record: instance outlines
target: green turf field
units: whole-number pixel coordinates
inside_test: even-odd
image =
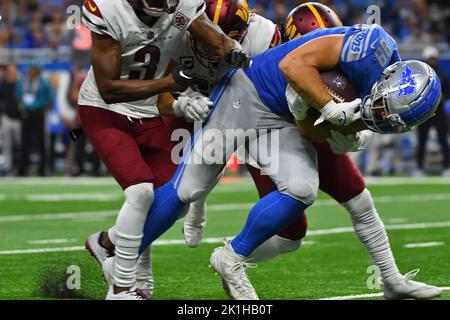
[[[0,299],[45,299],[66,298],[103,299],[107,289],[97,264],[82,248],[86,237],[99,230],[106,229],[113,224],[122,200],[120,189],[109,179],[28,179],[22,180],[0,179]],[[308,210],[310,233],[299,251],[259,265],[248,272],[261,299],[314,299],[347,296],[354,298],[380,299],[379,290],[367,288],[366,281],[369,275],[366,270],[372,264],[352,231],[348,214],[337,204],[321,193],[316,205]],[[389,231],[390,240],[400,268],[405,273],[416,268],[422,268],[416,279],[446,288],[441,299],[450,299],[450,182],[438,178],[426,180],[388,179],[375,181],[370,187],[380,213]],[[221,287],[219,277],[213,275],[208,266],[209,255],[223,238],[235,235],[243,225],[249,208],[258,198],[251,182],[220,184],[209,197],[209,216],[206,237],[209,243],[192,250],[183,244],[180,221],[154,247],[155,299],[228,299]],[[65,282],[67,267],[77,265],[81,272],[81,289],[69,291],[62,289]]]

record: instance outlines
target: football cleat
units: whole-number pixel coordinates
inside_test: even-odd
[[[189,247],[194,248],[198,247],[201,243],[203,238],[206,225],[206,209],[204,205],[202,212],[194,212],[191,208],[184,219],[183,235],[184,233],[185,242]]]
[[[430,299],[438,296],[442,293],[442,289],[434,286],[428,285],[424,283],[413,281],[412,280],[417,274],[421,269],[416,269],[405,274],[399,281],[391,284],[383,284],[384,294],[384,298],[387,300],[415,299]]]
[[[147,300],[147,298],[143,292],[135,287],[132,288],[128,291],[124,291],[117,294],[114,294],[113,286],[109,286],[109,289],[106,298],[106,300]]]
[[[149,246],[141,255],[137,261],[136,268],[136,287],[144,293],[148,299],[152,299],[154,288],[154,280],[152,271],[151,254],[151,249]]]
[[[246,274],[246,269],[256,267],[256,264],[252,264],[247,262],[246,258],[236,254],[231,246],[231,244],[228,240],[224,247],[216,248],[210,258],[210,266],[222,277],[222,284],[227,294],[234,300],[259,300],[258,296]]]
[[[91,256],[95,258],[100,265],[102,265],[105,260],[109,257],[113,256],[109,250],[101,246],[100,242],[101,236],[105,232],[101,231],[92,235],[87,239],[85,243],[85,247],[89,252]]]

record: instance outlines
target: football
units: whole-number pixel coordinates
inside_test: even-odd
[[[346,76],[337,70],[331,70],[320,73],[321,78],[327,90],[333,98],[337,103],[348,102],[352,101],[358,98],[357,91],[353,85]]]

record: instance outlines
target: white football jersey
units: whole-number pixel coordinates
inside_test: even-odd
[[[226,67],[209,67],[207,63],[201,63],[202,58],[197,56],[192,48],[190,35],[189,32],[184,35],[183,40],[174,56],[174,60],[178,63],[183,65],[192,70],[199,83],[194,89],[208,95],[214,85],[215,85],[226,70]],[[269,20],[256,14],[251,14],[247,34],[241,42],[243,52],[250,56],[254,56],[262,53],[271,47],[278,45],[281,40],[281,35],[276,25]]]
[[[127,0],[86,0],[83,6],[83,22],[91,31],[101,35],[108,35],[121,44],[121,80],[134,79],[158,79],[163,78],[170,61],[191,23],[205,11],[205,5],[203,0],[180,1],[175,13],[162,15],[152,27],[147,26],[137,16]],[[144,100],[125,103],[106,104],[102,98],[97,87],[94,73],[92,66],[81,88],[79,98],[78,105],[92,106],[106,109],[134,118],[149,118],[159,116],[157,105],[158,95]]]

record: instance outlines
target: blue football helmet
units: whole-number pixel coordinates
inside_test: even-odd
[[[364,99],[361,112],[362,119],[370,130],[383,134],[401,133],[409,131],[426,121],[434,115],[442,97],[441,83],[435,71],[427,64],[423,62],[415,60],[399,61],[385,69],[381,78],[372,88],[371,93]]]

